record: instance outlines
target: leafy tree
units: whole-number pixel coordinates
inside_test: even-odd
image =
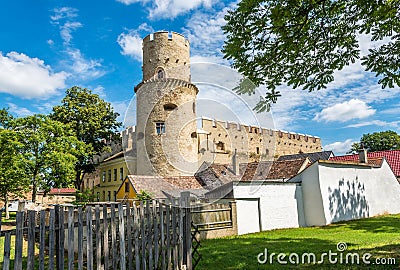
[[[6,108],[2,108],[1,110],[0,108],[0,129],[10,129],[11,127],[11,123],[14,117],[10,114]]]
[[[3,108],[0,112],[1,123],[0,132],[0,199],[4,201],[5,203],[6,218],[9,219],[9,213],[8,204],[10,196],[23,197],[25,191],[29,190],[29,183],[25,168],[25,162],[22,150],[23,145],[20,141],[19,134],[15,131],[10,129],[9,122],[12,121],[12,116]]]
[[[110,150],[107,146],[107,142],[117,138],[117,129],[122,125],[116,120],[119,115],[113,111],[111,104],[100,98],[97,94],[94,94],[88,89],[75,86],[66,91],[66,95],[62,101],[62,105],[53,107],[52,119],[69,124],[73,130],[76,137],[79,141],[84,143],[86,147],[77,157],[78,159],[75,165],[75,179],[74,184],[76,189],[80,189],[84,175],[94,171],[94,156]]]
[[[299,88],[310,91],[326,88],[327,84],[334,80],[333,72],[339,70],[361,58],[361,62],[365,69],[376,73],[382,88],[400,86],[400,18],[399,14],[400,6],[400,0],[308,0],[300,1],[278,0],[242,0],[234,11],[229,11],[225,18],[228,23],[222,28],[227,36],[223,50],[225,58],[233,61],[233,67],[247,77],[253,82],[255,86],[244,83],[235,89],[240,93],[253,93],[256,86],[265,84],[268,90],[266,97],[261,99],[255,109],[259,112],[270,108],[270,104],[275,102],[280,95],[276,89],[278,85],[286,84],[294,89]],[[371,34],[371,41],[383,41],[380,46],[370,48],[368,54],[360,57],[358,34]]]
[[[77,191],[76,194],[76,200],[72,203],[75,205],[81,206],[86,205],[86,204],[94,201],[94,197],[93,190],[91,189],[86,189],[83,191]]]
[[[76,158],[83,146],[74,136],[68,125],[62,123],[51,119],[43,115],[35,115],[22,118],[18,118],[13,121],[14,129],[19,133],[22,146],[22,151],[25,157],[26,169],[32,188],[32,202],[36,201],[37,188],[40,187],[46,191],[53,187],[67,186],[73,183],[74,175],[74,167],[77,159]]]
[[[153,194],[145,190],[142,190],[141,192],[137,194],[137,198],[139,201],[143,201],[145,202],[152,199],[154,197]]]
[[[361,139],[359,143],[353,143],[351,150],[347,153],[356,153],[360,150],[362,146],[366,149],[371,152],[377,151],[390,150],[400,149],[400,135],[393,131],[387,131],[364,134]]]

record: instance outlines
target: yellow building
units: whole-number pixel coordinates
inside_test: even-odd
[[[130,158],[125,156],[123,151],[122,151],[106,159],[101,163],[99,167],[100,177],[100,182],[94,189],[95,200],[100,201],[116,201],[118,188],[120,187],[126,176],[136,172],[128,170],[133,168],[129,165],[134,163],[134,160],[130,160]]]

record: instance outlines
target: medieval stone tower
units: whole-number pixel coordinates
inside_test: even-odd
[[[177,33],[161,32],[156,32],[145,37],[143,41],[143,81],[135,87],[137,107],[137,124],[136,128],[137,150],[137,175],[179,176],[193,175],[198,167],[198,162],[196,110],[196,97],[198,90],[196,86],[191,84],[190,67],[190,45],[188,40],[183,36]]]

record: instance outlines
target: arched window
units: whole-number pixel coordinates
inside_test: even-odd
[[[157,71],[157,77],[158,79],[162,79],[165,78],[165,71],[161,68],[160,67]]]

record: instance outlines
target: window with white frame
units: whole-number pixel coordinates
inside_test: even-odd
[[[157,122],[155,123],[156,127],[156,133],[159,134],[164,134],[165,132],[165,122]]]

